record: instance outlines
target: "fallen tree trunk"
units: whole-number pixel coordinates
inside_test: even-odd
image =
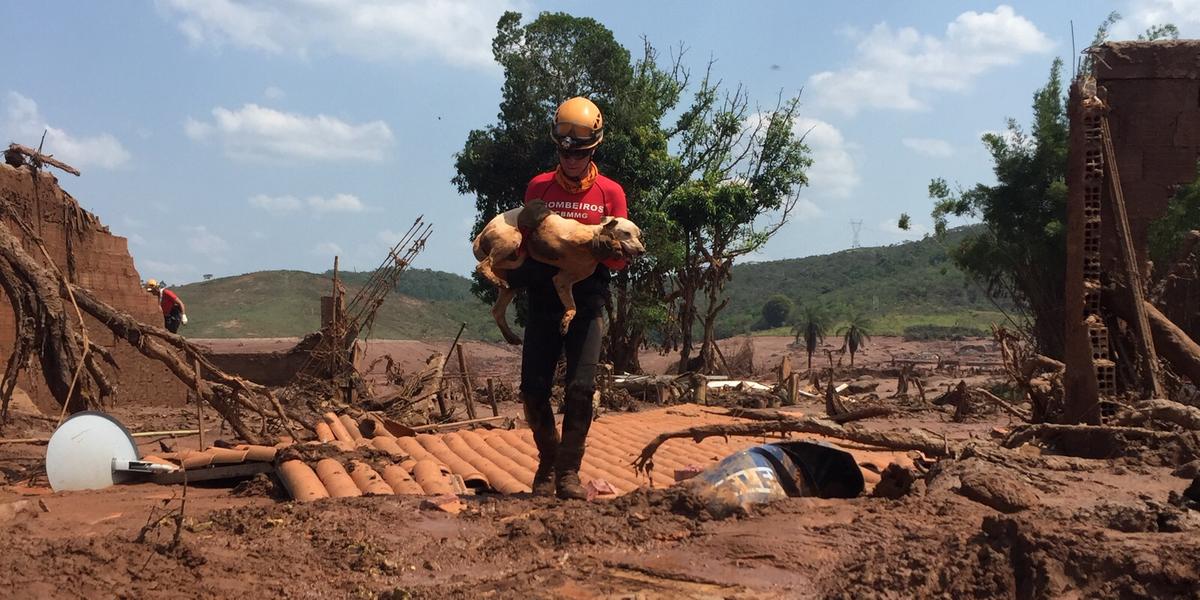
[[[56,269],[37,236],[18,216],[8,211],[7,215],[21,225],[25,235],[37,243],[51,266],[43,266],[25,251],[20,239],[0,221],[0,284],[12,302],[16,317],[17,340],[26,340],[15,345],[5,376],[0,382],[0,391],[10,391],[18,373],[27,363],[20,357],[38,347],[44,375],[51,392],[64,408],[73,412],[96,405],[94,392],[111,393],[112,388],[94,357],[98,355],[115,367],[110,353],[89,341],[81,313],[87,313],[146,356],[162,362],[177,378],[192,388],[227,420],[239,436],[254,444],[263,440],[247,427],[234,407],[240,406],[253,411],[263,418],[263,429],[265,433],[268,412],[274,412],[286,426],[292,419],[267,388],[226,374],[209,362],[202,352],[183,338],[164,329],[142,323],[94,298],[90,291],[72,284]],[[211,382],[200,379],[192,366],[192,362],[200,362],[211,376]],[[71,299],[78,323],[68,317],[62,297]],[[254,397],[265,400],[265,404],[253,401]]]
[[[1190,379],[1193,385],[1200,386],[1200,346],[1185,332],[1176,325],[1152,304],[1146,301],[1145,307],[1155,345],[1164,358],[1168,361],[1177,373]]]
[[[257,439],[246,427],[233,407],[241,406],[253,411],[265,419],[271,411],[286,425],[293,421],[309,429],[305,420],[289,415],[274,395],[265,387],[225,373],[208,360],[204,353],[181,336],[158,327],[141,323],[129,315],[118,311],[94,298],[88,290],[74,286],[76,300],[83,310],[104,324],[116,335],[124,339],[146,356],[162,363],[180,380],[192,388],[227,420],[239,435],[248,440]],[[191,365],[198,360],[208,377],[200,377]],[[255,395],[266,401],[266,406],[250,400]],[[180,352],[183,359],[170,351],[170,346]]]
[[[1153,420],[1171,423],[1188,430],[1200,430],[1200,409],[1164,399],[1155,399],[1136,404],[1131,409],[1118,414],[1114,420],[1114,424],[1123,425],[1142,425]]]
[[[792,421],[803,420],[805,416],[777,410],[765,409],[748,409],[735,407],[723,412],[716,412],[712,414],[723,414],[735,417],[761,421]],[[835,423],[842,424],[854,421],[881,416],[886,416],[892,414],[893,410],[885,407],[877,406],[869,406],[864,408],[848,412],[839,416],[826,419]]]
[[[66,172],[76,176],[80,176],[80,171],[73,167],[48,155],[43,154],[37,150],[17,143],[11,143],[6,154],[11,153],[22,154],[29,157],[33,162],[34,166],[40,167],[43,163],[56,167]]]
[[[97,406],[88,377],[79,386],[75,383],[86,358],[89,345],[83,341],[81,316],[79,325],[68,317],[60,295],[60,287],[54,276],[25,251],[21,242],[4,223],[0,221],[0,283],[13,306],[17,341],[8,362],[9,369],[4,380],[4,389],[10,393],[20,369],[24,367],[31,352],[36,351],[50,392],[67,409],[77,411]],[[6,414],[8,395],[4,404]]]
[[[970,392],[980,396],[999,406],[1010,414],[1026,422],[1031,422],[1031,415],[1027,413],[1022,409],[1013,405],[991,393],[990,391],[980,388],[971,388]]]
[[[1147,301],[1143,305],[1157,353],[1170,364],[1176,373],[1188,378],[1195,385],[1200,386],[1200,346],[1184,331],[1180,328],[1151,303]],[[1109,294],[1102,297],[1106,308],[1113,310],[1116,315],[1127,322],[1133,317],[1126,302],[1118,301]]]
[[[698,443],[709,437],[758,436],[774,433],[805,433],[835,438],[861,444],[896,450],[917,450],[931,457],[944,457],[953,455],[959,448],[944,438],[922,430],[894,431],[873,431],[852,427],[845,427],[824,419],[799,418],[776,421],[748,423],[704,425],[658,435],[645,447],[632,463],[637,472],[649,473],[653,468],[653,457],[659,447],[670,439],[689,438]]]
[[[1004,441],[1002,445],[1007,448],[1015,448],[1033,440],[1052,443],[1057,449],[1067,454],[1087,458],[1112,458],[1126,453],[1133,441],[1155,446],[1173,446],[1179,463],[1200,458],[1200,436],[1193,432],[1167,432],[1137,427],[1053,424],[1035,424],[1016,427]]]

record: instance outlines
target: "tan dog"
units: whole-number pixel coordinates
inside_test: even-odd
[[[489,222],[473,242],[474,255],[478,261],[477,270],[483,277],[498,287],[499,295],[491,312],[506,341],[512,344],[520,344],[522,340],[511,331],[506,320],[506,309],[516,294],[507,281],[508,272],[522,264],[526,258],[517,253],[522,241],[521,229],[532,232],[526,250],[536,260],[559,268],[553,280],[557,293],[565,309],[559,330],[565,334],[576,313],[576,306],[572,292],[573,285],[591,275],[601,260],[613,258],[634,258],[644,253],[640,229],[626,218],[607,218],[599,225],[588,225],[564,218],[550,211],[542,201],[534,201],[521,208],[514,209],[498,215]]]

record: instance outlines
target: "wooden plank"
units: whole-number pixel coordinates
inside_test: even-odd
[[[268,473],[275,470],[273,462],[249,462],[239,464],[214,466],[197,469],[183,470],[170,473],[157,473],[152,475],[149,480],[155,483],[167,485],[184,483],[186,473],[186,480],[189,484],[200,481],[248,478],[260,473]]]
[[[467,369],[461,343],[455,346],[461,377],[468,416],[471,420],[477,418],[474,405],[474,392]]]
[[[487,379],[487,387],[489,400],[492,410],[494,416],[499,416],[498,404],[497,402],[493,378],[489,377]]]

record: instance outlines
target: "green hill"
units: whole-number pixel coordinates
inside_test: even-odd
[[[718,322],[718,334],[723,337],[759,330],[762,305],[773,294],[785,295],[799,307],[813,304],[828,308],[836,321],[859,309],[873,319],[872,334],[898,334],[911,325],[955,326],[984,331],[989,323],[1002,318],[977,285],[971,284],[949,259],[942,243],[928,239],[889,246],[855,249],[822,256],[738,265],[727,288],[730,302]],[[190,284],[175,288],[187,306],[190,322],[184,331],[190,337],[268,337],[301,336],[319,328],[319,297],[330,293],[329,273],[317,274],[295,271],[265,271]],[[470,339],[501,340],[486,306],[470,294],[471,281],[459,275],[415,268],[406,272],[379,312],[372,336],[377,338],[410,339],[453,336],[462,322],[468,323],[464,336]],[[366,272],[342,272],[350,298],[370,276]],[[953,245],[967,232],[961,229],[950,232],[946,244]],[[787,334],[786,327],[759,333]]]
[[[184,285],[174,288],[187,307],[189,323],[183,331],[190,337],[204,338],[301,336],[317,329],[320,323],[320,297],[331,293],[330,273],[316,274],[298,271],[263,271]],[[468,323],[465,335],[473,339],[501,340],[486,306],[470,294],[470,280],[454,274],[414,268],[405,272],[377,314],[371,337],[389,339],[410,339],[454,336],[462,322]],[[348,301],[368,279],[369,272],[341,272],[339,276],[345,281]]]
[[[973,230],[970,226],[951,230],[945,240],[926,239],[881,247],[851,249],[832,254],[735,266],[732,281],[726,286],[730,302],[718,322],[718,335],[723,337],[753,331],[761,327],[762,306],[772,295],[781,294],[793,301],[795,315],[804,306],[820,306],[832,315],[834,324],[861,310],[873,323],[872,333],[898,335],[907,327],[919,325],[954,326],[986,332],[989,324],[1003,319],[980,285],[972,282],[951,261],[946,249],[954,246]],[[786,328],[779,328],[769,333],[786,333]]]

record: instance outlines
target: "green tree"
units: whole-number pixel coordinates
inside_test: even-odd
[[[772,328],[781,326],[787,322],[793,308],[793,303],[788,297],[780,294],[775,294],[768,299],[762,306],[762,319],[767,328]]]
[[[758,250],[786,223],[797,199],[796,192],[808,182],[804,172],[812,162],[802,138],[794,132],[799,98],[781,99],[772,110],[752,114],[748,96],[741,87],[721,99],[717,86],[706,75],[687,114],[681,119],[680,164],[684,166],[679,186],[666,196],[666,212],[678,228],[683,247],[682,262],[673,275],[678,306],[680,337],[680,371],[690,370],[693,329],[699,319],[703,334],[698,357],[703,372],[715,370],[716,319],[730,301],[723,293],[737,258]],[[766,214],[776,217],[767,226],[755,226]]]
[[[1009,119],[1006,133],[985,133],[983,141],[992,157],[995,185],[977,184],[969,189],[952,190],[944,179],[934,179],[928,188],[935,205],[932,213],[938,235],[945,235],[949,216],[980,218],[983,223],[983,230],[964,239],[951,253],[956,264],[968,274],[986,285],[989,295],[1010,299],[1026,312],[1031,320],[1033,337],[1042,353],[1060,359],[1063,353],[1063,338],[1065,251],[1067,120],[1061,80],[1062,61],[1054,60],[1047,83],[1034,93],[1032,126],[1028,134],[1014,119]]]
[[[1200,166],[1197,171],[1197,179],[1190,183],[1179,187],[1169,204],[1164,215],[1150,224],[1148,232],[1149,255],[1154,264],[1156,275],[1163,276],[1177,258],[1186,235],[1193,230],[1200,229]]]
[[[792,329],[795,336],[795,343],[799,343],[800,339],[803,338],[808,361],[808,369],[811,374],[812,367],[812,356],[823,341],[826,334],[827,326],[826,317],[820,309],[812,306],[808,306],[803,309],[800,318]]]
[[[855,355],[865,344],[870,338],[870,332],[869,330],[872,326],[871,322],[861,313],[857,313],[850,317],[846,324],[838,330],[837,334],[843,338],[843,350],[849,352],[850,356],[850,365],[853,369]]]
[[[690,351],[697,292],[706,292],[705,336],[701,354],[707,358],[715,336],[715,317],[725,305],[721,293],[735,258],[758,249],[783,224],[794,201],[792,190],[803,183],[808,151],[792,132],[797,100],[780,101],[774,110],[751,115],[749,99],[741,87],[728,95],[707,74],[686,110],[675,110],[688,84],[688,74],[677,59],[663,67],[648,41],[636,63],[605,27],[594,20],[560,13],[544,13],[528,25],[521,25],[521,14],[510,12],[501,17],[493,43],[493,55],[504,70],[505,80],[497,123],[471,132],[456,159],[455,183],[461,193],[475,195],[477,216],[473,236],[495,215],[521,204],[525,185],[535,173],[553,168],[554,152],[546,131],[556,103],[575,95],[589,96],[605,114],[605,141],[595,155],[600,170],[624,185],[629,200],[630,218],[641,226],[649,253],[616,276],[605,355],[619,371],[640,371],[636,351],[656,332],[664,345]],[[754,226],[767,213],[779,213],[776,222],[762,229]],[[495,292],[478,283],[475,292],[489,302]],[[702,199],[694,209],[685,203]],[[670,124],[666,115],[679,114]]]
[[[499,19],[492,54],[505,73],[497,123],[470,132],[462,150],[456,156],[454,183],[460,193],[475,196],[476,219],[472,237],[494,216],[521,204],[525,187],[531,177],[554,166],[555,150],[548,136],[548,125],[555,108],[564,98],[586,95],[602,109],[606,123],[605,139],[595,157],[601,171],[622,184],[629,199],[630,216],[642,229],[649,254],[615,277],[611,323],[608,332],[607,357],[619,370],[638,372],[637,352],[652,329],[664,327],[669,316],[665,275],[677,262],[678,250],[659,202],[661,184],[677,167],[668,152],[669,134],[660,124],[678,102],[688,78],[677,62],[660,69],[656,52],[648,43],[637,61],[613,37],[612,32],[596,21],[560,13],[543,13],[530,23],[522,26],[520,13],[507,12]],[[476,277],[475,293],[486,302],[493,302],[496,292]]]
[[[1179,39],[1179,29],[1173,24],[1167,24],[1157,25],[1149,27],[1146,31],[1138,36],[1138,40],[1142,41],[1171,40],[1175,40]]]

